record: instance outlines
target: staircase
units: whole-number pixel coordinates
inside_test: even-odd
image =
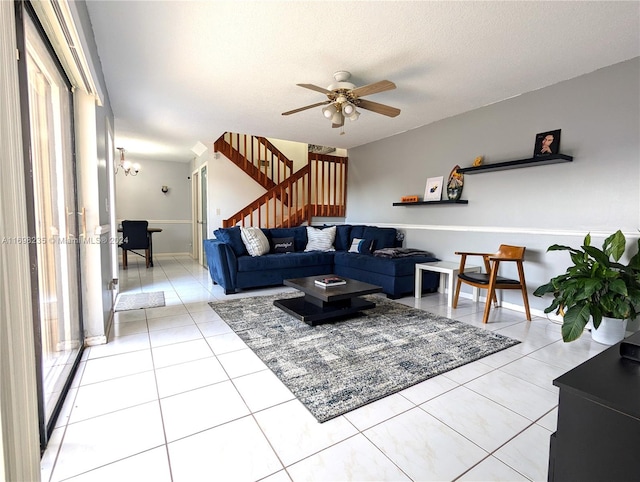
[[[251,136],[243,134],[236,134],[226,132],[214,144],[214,150],[224,155],[257,182],[266,189],[271,189],[290,176],[293,168],[293,163],[264,137]]]
[[[254,226],[268,228],[298,226],[305,223],[311,224],[313,217],[345,217],[346,210],[347,157],[341,157],[315,153],[308,153],[307,165],[292,174],[293,163],[265,138],[240,134],[225,133],[214,144],[215,150],[223,154],[268,191],[223,222],[223,227],[239,226]]]

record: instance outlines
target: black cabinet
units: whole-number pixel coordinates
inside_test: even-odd
[[[640,363],[620,357],[620,344],[616,344],[555,380],[553,384],[560,388],[557,431],[551,436],[549,468],[548,477],[550,481],[625,481],[640,480]],[[626,339],[640,345],[640,331]]]

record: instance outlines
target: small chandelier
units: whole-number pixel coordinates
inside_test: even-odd
[[[119,147],[116,149],[120,151],[120,159],[119,164],[115,164],[115,173],[116,175],[121,167],[126,177],[128,175],[136,176],[140,170],[140,164],[136,163],[132,163],[125,160],[125,148]]]

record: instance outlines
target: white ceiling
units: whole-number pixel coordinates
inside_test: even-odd
[[[115,118],[116,145],[126,148],[130,160],[190,161],[195,156],[189,149],[199,141],[210,146],[225,130],[342,148],[354,147],[587,73],[640,55],[640,2],[528,1],[523,2],[441,1],[107,1],[87,0],[87,4]],[[298,87],[296,83],[309,83],[324,87],[333,82],[332,73],[338,70],[349,70],[357,87],[385,79],[395,82],[398,88],[366,98],[402,109],[395,119],[364,110],[357,122],[346,121],[343,135],[324,118],[319,107],[284,117],[280,113],[327,99],[322,93]]]

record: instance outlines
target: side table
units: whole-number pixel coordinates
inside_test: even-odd
[[[454,285],[454,281],[457,281],[457,276],[459,272],[459,263],[447,261],[438,261],[440,262],[421,263],[415,264],[415,298],[420,298],[422,295],[422,270],[440,273],[440,280],[438,292],[444,293],[444,287],[446,283],[448,294],[448,306],[452,306]],[[481,266],[473,266],[465,265],[465,272],[481,272]],[[473,287],[473,301],[478,302],[478,289]]]

